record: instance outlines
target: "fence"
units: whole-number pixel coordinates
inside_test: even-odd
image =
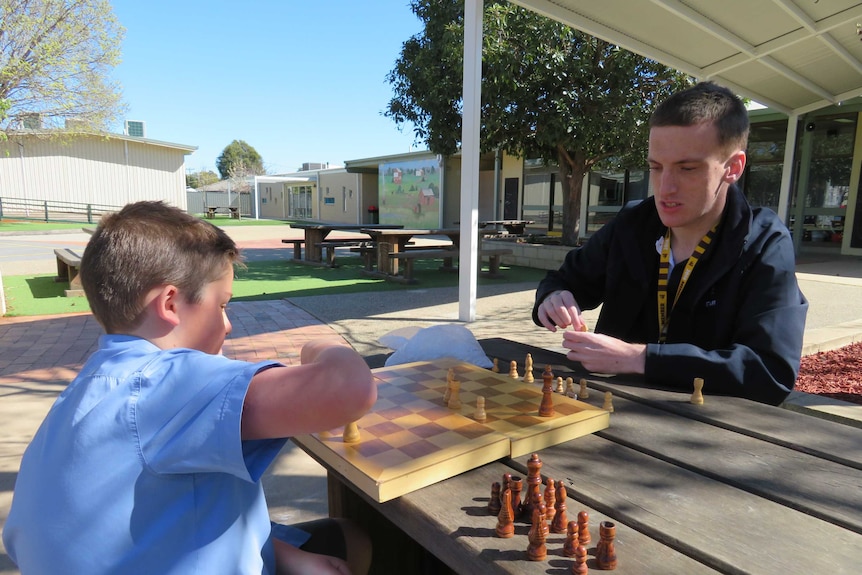
[[[252,199],[250,194],[244,193],[209,191],[187,191],[187,211],[192,214],[201,214],[205,213],[207,207],[239,207],[241,216],[246,217],[252,216]]]
[[[89,224],[96,224],[104,214],[119,211],[122,207],[94,204],[90,204],[43,200],[29,200],[17,198],[6,198],[0,197],[0,220],[5,219],[66,222],[81,222]]]

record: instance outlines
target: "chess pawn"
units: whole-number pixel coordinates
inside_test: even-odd
[[[587,381],[585,378],[581,378],[579,384],[579,388],[578,399],[589,399],[589,391],[587,387]]]
[[[564,381],[562,377],[557,377],[556,384],[556,392],[562,394],[565,390],[564,385]]]
[[[500,371],[498,358],[495,357],[493,360],[493,366],[491,370],[491,371],[495,373],[499,373]]]
[[[567,492],[562,481],[563,480],[557,481],[555,497],[555,512],[550,529],[552,533],[566,533],[568,521],[567,514],[567,506],[566,502]]]
[[[556,501],[555,488],[555,483],[553,479],[549,478],[546,483],[546,487],[544,491],[544,502],[546,509],[545,518],[549,526],[551,525],[556,514],[556,509],[555,505]]]
[[[704,383],[704,380],[701,378],[694,378],[693,384],[694,386],[694,391],[690,399],[690,403],[697,405],[701,405],[704,404],[704,399],[702,391]]]
[[[588,575],[587,558],[587,550],[584,546],[578,545],[574,552],[575,562],[572,568],[572,575]]]
[[[521,477],[517,476],[513,476],[510,481],[511,489],[511,501],[513,512],[513,517],[517,520],[522,516],[523,510],[521,495],[523,487],[523,481]]]
[[[514,518],[511,506],[511,493],[509,489],[505,489],[500,497],[501,507],[498,516],[498,521],[494,531],[498,538],[511,538],[514,534]]]
[[[580,545],[588,546],[591,541],[591,537],[589,531],[589,514],[585,511],[579,512],[577,517],[578,535],[578,541]]]
[[[513,359],[510,363],[510,368],[509,375],[510,377],[515,379],[519,379],[520,375],[519,377],[517,366],[517,362]]]
[[[574,385],[573,378],[569,377],[566,380],[566,391],[565,395],[571,398],[575,398],[576,394],[574,390]]]
[[[342,439],[344,443],[354,443],[360,441],[360,434],[357,422],[354,421],[347,424],[344,429]]]
[[[547,548],[545,543],[547,535],[546,528],[544,524],[544,512],[541,508],[545,505],[542,503],[532,510],[532,526],[528,535],[529,543],[526,554],[531,561],[541,561],[547,558]]]
[[[485,398],[482,396],[478,396],[476,402],[476,408],[473,416],[475,420],[481,423],[487,421],[487,416],[485,408]]]
[[[600,531],[599,529],[600,539],[596,551],[596,562],[598,569],[605,570],[614,570],[617,566],[617,559],[614,546],[616,527],[614,523],[609,521],[604,521],[600,523]]]
[[[494,516],[498,516],[501,509],[501,484],[498,482],[493,482],[492,485],[490,498],[488,504],[488,514]]]
[[[563,548],[563,554],[568,557],[572,557],[575,556],[577,547],[580,546],[577,535],[578,531],[578,524],[574,521],[568,521],[566,531],[567,536]]]
[[[606,411],[613,413],[614,409],[612,401],[612,392],[606,390],[604,397],[604,402],[602,408]]]

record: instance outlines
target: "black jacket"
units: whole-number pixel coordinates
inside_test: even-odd
[[[656,212],[654,197],[622,210],[614,219],[595,233],[584,246],[571,251],[558,271],[550,271],[538,287],[532,320],[538,325],[538,306],[549,293],[561,289],[571,291],[582,310],[602,307],[595,331],[631,342],[648,344],[644,378],[649,385],[691,390],[694,377],[704,378],[704,392],[735,395],[771,404],[780,404],[793,388],[798,372],[808,303],[796,284],[794,248],[787,228],[770,209],[752,209],[738,188],[729,188],[726,209],[715,240],[697,264],[670,317],[666,344],[658,344],[657,282],[659,255],[654,244],[666,231]],[[667,294],[672,302],[675,289]]]

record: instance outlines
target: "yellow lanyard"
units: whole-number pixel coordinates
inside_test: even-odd
[[[660,331],[659,338],[660,343],[665,343],[669,322],[668,295],[668,283],[670,272],[670,260],[671,248],[670,243],[671,231],[669,227],[663,239],[659,265],[658,286],[658,318]],[[713,239],[717,229],[717,224],[703,237],[686,263],[670,310],[675,306],[695,266]]]

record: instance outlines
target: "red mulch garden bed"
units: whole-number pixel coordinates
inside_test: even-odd
[[[834,350],[802,357],[800,370],[795,389],[799,391],[837,399],[862,405],[862,341]]]

